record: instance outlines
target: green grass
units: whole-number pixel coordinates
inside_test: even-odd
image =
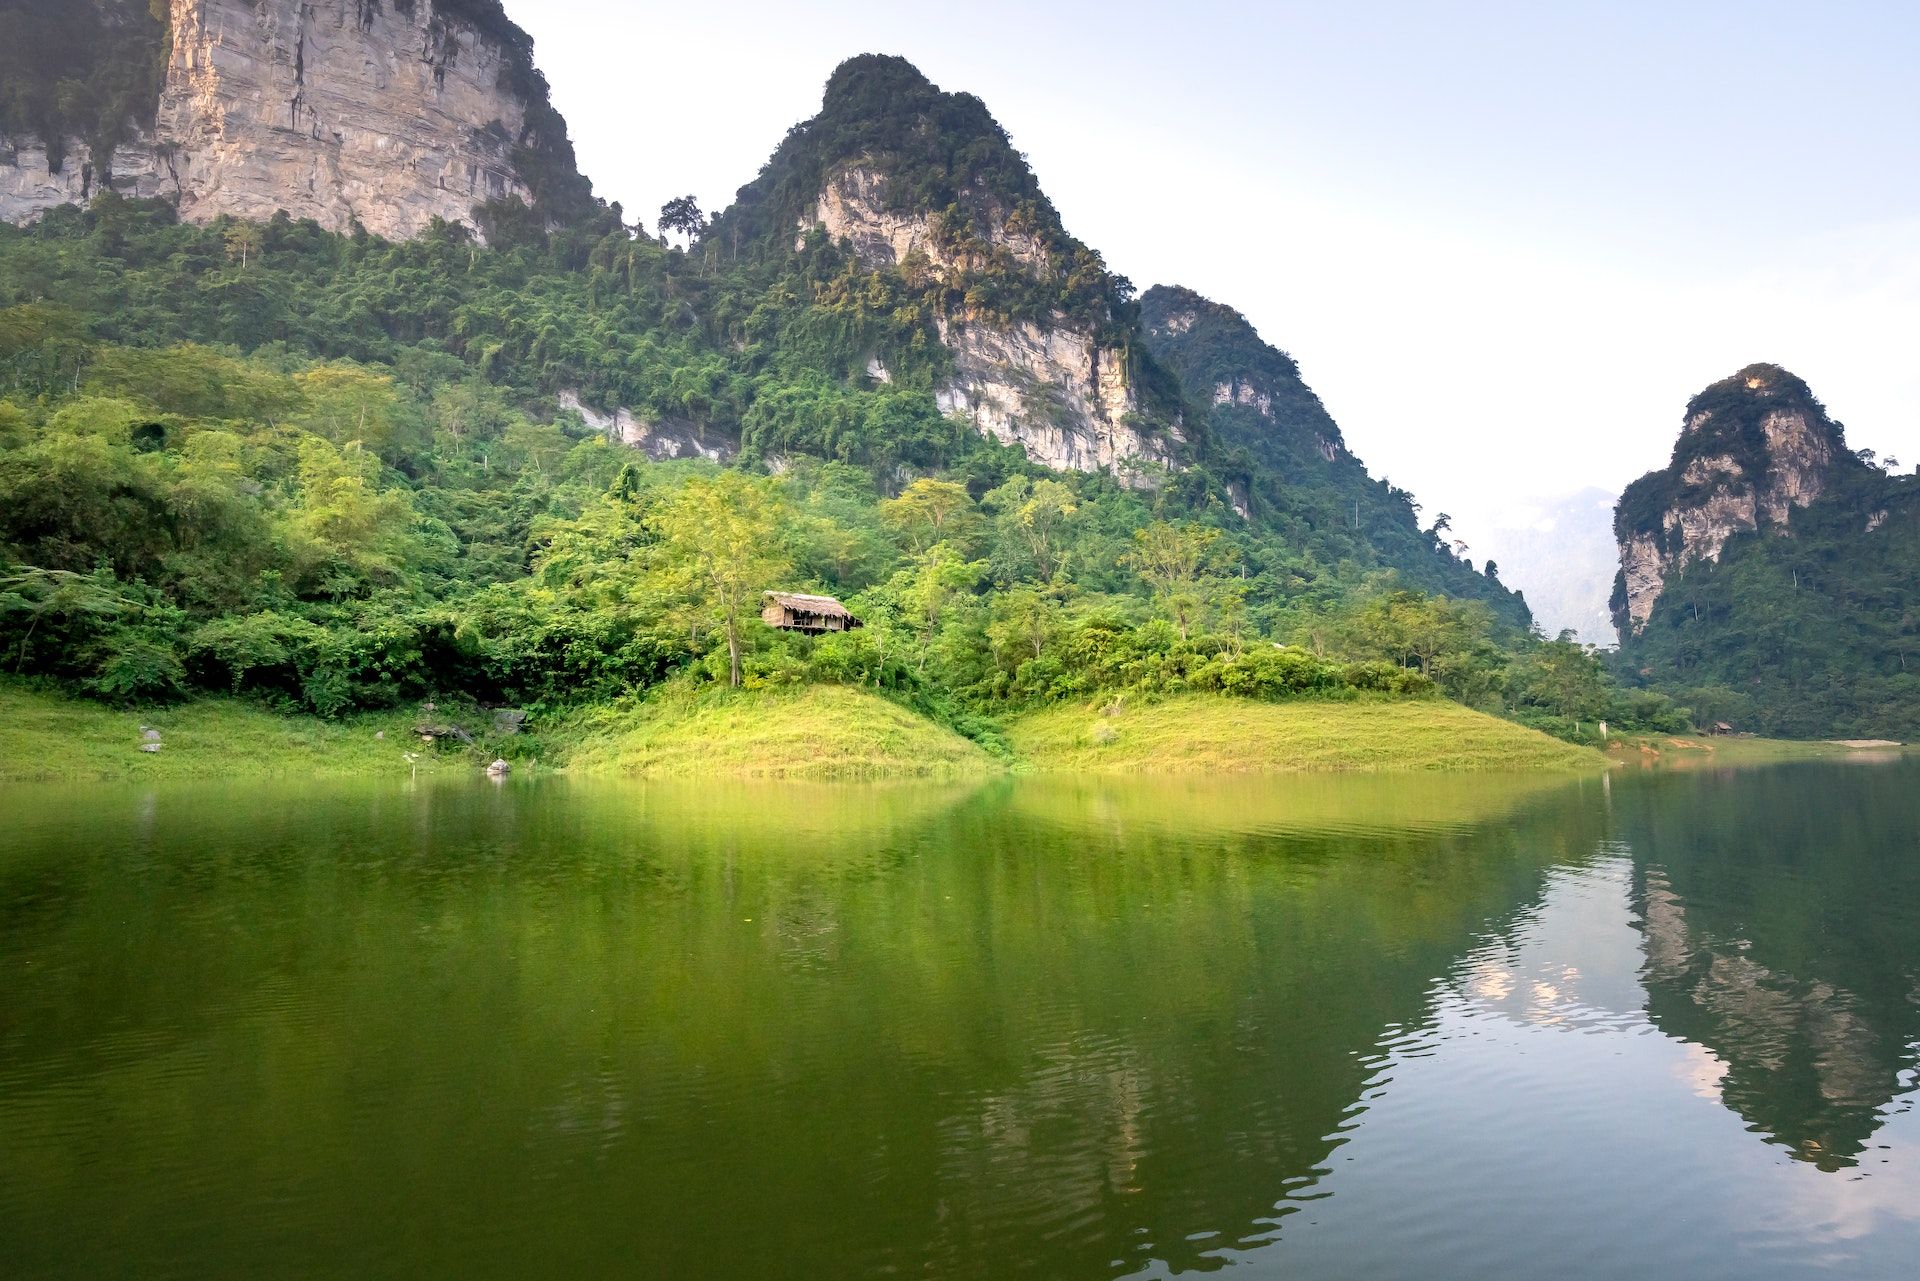
[[[642,700],[582,710],[529,736],[470,749],[434,751],[410,733],[423,714],[413,709],[336,721],[280,715],[240,700],[210,698],[171,708],[126,711],[0,681],[0,781],[312,777],[401,777],[419,772],[477,771],[497,748],[518,759],[545,752],[544,761],[578,775],[703,779],[966,779],[1003,772],[1007,764],[942,725],[870,692],[835,685],[748,692],[670,684]],[[1599,768],[1603,756],[1441,700],[1313,701],[1265,704],[1203,694],[1123,705],[1112,714],[1076,703],[1017,717],[1006,731],[1018,767],[1043,772],[1214,774],[1314,770],[1522,770]],[[143,726],[160,731],[162,751],[141,753]],[[477,715],[455,718],[478,730]],[[1787,745],[1843,753],[1826,745]]]
[[[634,705],[589,710],[560,728],[556,737],[573,741],[565,764],[570,773],[664,778],[705,777],[825,779],[878,778],[947,778],[981,776],[1002,770],[1003,765],[967,739],[882,697],[852,688],[825,685],[774,691],[689,690],[671,686]]]
[[[1006,737],[1016,753],[1037,770],[1112,773],[1233,773],[1332,770],[1599,770],[1608,762],[1599,752],[1562,742],[1543,734],[1442,700],[1297,701],[1262,704],[1213,695],[1190,695],[1099,709],[1076,704],[1042,710],[1012,721]]]
[[[1609,756],[1630,765],[1675,769],[1755,765],[1806,760],[1845,759],[1912,751],[1906,746],[1862,747],[1841,742],[1725,737],[1658,735],[1619,736],[1608,745]]]
[[[484,763],[480,751],[436,751],[421,744],[409,731],[422,718],[413,710],[366,716],[338,722],[275,713],[238,700],[210,698],[167,709],[126,710],[41,692],[12,683],[0,683],[0,782],[83,780],[118,781],[276,777],[410,776],[417,768],[405,756],[416,754],[418,771],[477,770]],[[144,726],[161,732],[161,751],[149,754],[142,751]]]

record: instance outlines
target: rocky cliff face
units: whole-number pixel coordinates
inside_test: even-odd
[[[1176,467],[1174,448],[1182,439],[1177,424],[1150,433],[1138,421],[1138,407],[1120,352],[1100,346],[1056,316],[1052,325],[942,321],[939,332],[953,358],[954,378],[935,394],[942,411],[966,416],[979,430],[1003,442],[1020,445],[1033,460],[1058,470],[1111,471],[1125,484],[1147,486],[1155,482],[1156,470]]]
[[[586,425],[601,433],[609,441],[641,451],[652,461],[699,458],[718,463],[731,462],[739,453],[739,439],[722,431],[701,428],[691,421],[666,417],[644,418],[623,407],[604,412],[585,403],[577,391],[567,390],[559,394],[555,403],[561,411],[578,414]]]
[[[1812,505],[1828,488],[1834,467],[1851,461],[1841,432],[1801,380],[1777,366],[1755,364],[1705,390],[1689,404],[1681,436],[1668,469],[1641,478],[1623,494],[1614,525],[1621,555],[1615,602],[1616,621],[1624,636],[1644,630],[1671,574],[1699,561],[1718,561],[1730,537],[1763,529],[1790,535],[1793,513]]]
[[[1098,254],[1066,233],[1026,162],[978,98],[940,90],[902,59],[863,54],[841,65],[827,84],[820,114],[793,131],[708,234],[729,252],[802,253],[819,240],[849,248],[857,267],[889,277],[873,293],[909,328],[878,339],[867,370],[874,379],[924,385],[944,412],[964,417],[981,433],[1022,448],[1034,461],[1059,469],[1113,472],[1123,483],[1145,485],[1179,464],[1185,447],[1178,386],[1147,357],[1134,317],[1130,287],[1109,272]],[[923,359],[934,342],[945,352],[937,362]]]
[[[1146,429],[1123,351],[1098,343],[1090,327],[1056,310],[1042,322],[990,318],[962,309],[936,319],[937,335],[952,357],[952,377],[935,392],[942,411],[967,417],[982,433],[1023,448],[1032,460],[1060,470],[1110,471],[1128,484],[1151,484],[1157,472],[1174,467],[1182,437],[1177,423]],[[889,177],[869,165],[853,164],[835,171],[796,228],[798,244],[816,229],[851,246],[858,261],[870,270],[901,270],[919,285],[963,293],[981,269],[1017,272],[1044,279],[1057,269],[1047,239],[1022,225],[1021,217],[989,191],[963,191],[985,235],[957,238],[946,234],[928,210],[899,207],[890,200]]]
[[[67,161],[56,172],[43,139],[0,140],[0,221],[27,221],[60,204],[85,201],[109,183],[124,194],[172,199],[187,219],[206,221],[225,215],[264,220],[280,210],[340,231],[357,222],[379,236],[410,238],[435,219],[470,221],[476,203],[532,192],[516,165],[538,126],[552,127],[525,36],[486,7],[435,0],[171,0],[170,57],[154,125],[116,148],[104,173],[77,139],[67,142]]]

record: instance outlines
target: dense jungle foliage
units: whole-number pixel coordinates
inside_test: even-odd
[[[108,199],[0,233],[0,647],[6,671],[48,677],[112,700],[153,700],[226,689],[328,714],[437,695],[549,707],[612,697],[673,677],[765,683],[829,680],[872,684],[964,728],[981,714],[1056,698],[1208,688],[1260,697],[1429,690],[1566,729],[1596,717],[1673,719],[1657,700],[1630,707],[1578,645],[1531,640],[1484,604],[1418,594],[1377,561],[1330,563],[1219,502],[1204,466],[1140,493],[1100,476],[1050,474],[939,414],[923,388],[873,385],[854,370],[871,321],[866,291],[886,288],[831,245],[813,244],[783,265],[714,276],[701,259],[624,230],[565,229],[485,248],[452,225],[401,246],[289,222],[184,227],[161,205]],[[561,387],[740,443],[737,463],[649,462],[554,406]],[[813,588],[845,597],[867,626],[818,642],[768,630],[756,620],[763,587]]]

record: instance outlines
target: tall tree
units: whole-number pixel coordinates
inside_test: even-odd
[[[224,240],[229,256],[238,259],[243,269],[249,265],[251,258],[259,253],[263,246],[263,231],[255,223],[234,223],[225,231]]]
[[[669,200],[663,207],[656,227],[663,236],[671,232],[681,233],[691,242],[697,239],[705,229],[707,221],[694,196],[688,195]]]
[[[762,484],[736,472],[724,472],[711,478],[691,480],[651,511],[646,524],[659,540],[656,551],[661,567],[679,578],[688,594],[728,638],[730,684],[737,689],[742,683],[742,633],[744,624],[757,614],[762,592],[776,587],[793,569],[782,538],[786,526],[783,507]]]
[[[1064,566],[1065,557],[1062,543],[1066,522],[1079,510],[1073,491],[1060,481],[1049,479],[1034,481],[1017,475],[990,493],[983,501],[998,513],[1002,529],[1019,543],[1030,556],[1037,575],[1042,582],[1051,583]]]
[[[1210,527],[1157,521],[1136,531],[1136,547],[1123,561],[1136,570],[1168,612],[1182,640],[1188,640],[1192,626],[1206,606],[1203,581],[1218,559],[1217,545],[1222,531]]]
[[[920,478],[911,483],[898,497],[881,503],[881,516],[888,524],[905,535],[911,548],[917,553],[948,536],[952,529],[971,512],[973,502],[962,484],[930,478]]]

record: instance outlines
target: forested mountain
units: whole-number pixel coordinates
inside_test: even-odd
[[[244,127],[192,195],[130,199],[111,186],[83,205],[47,198],[39,221],[0,229],[0,639],[12,667],[122,700],[224,687],[328,713],[436,694],[549,706],[617,696],[674,677],[756,683],[843,679],[882,687],[964,728],[995,708],[1106,691],[1214,688],[1249,694],[1429,688],[1569,731],[1596,718],[1674,720],[1659,700],[1622,701],[1587,653],[1530,639],[1523,603],[1419,528],[1410,496],[1369,478],[1291,366],[1230,311],[1190,298],[1197,322],[1180,336],[1164,307],[1149,327],[1131,285],[1067,232],[1024,161],[977,98],[940,91],[901,59],[862,55],[834,72],[817,117],[794,128],[734,206],[709,223],[689,198],[663,209],[657,236],[528,165],[535,152],[568,160],[526,47],[494,6],[438,0],[378,7],[321,0],[288,15],[299,94],[333,48],[379,53],[382,35],[495,58],[501,103],[519,112],[504,185],[479,182],[456,220],[401,192],[418,235],[373,235],[367,191],[314,189],[321,211],[258,216]],[[758,591],[775,586],[841,595],[868,626],[816,642],[759,627]],[[223,0],[176,0],[168,77],[208,65],[179,53]],[[289,87],[224,72],[208,91],[256,106]],[[340,154],[367,141],[341,116]]]
[[[1484,601],[1523,626],[1527,621],[1525,606],[1491,574],[1477,574],[1447,541],[1445,519],[1437,516],[1435,530],[1421,530],[1414,495],[1375,478],[1346,447],[1339,429],[1290,356],[1264,342],[1241,313],[1180,287],[1154,286],[1140,299],[1147,349],[1176,372],[1189,396],[1205,407],[1210,464],[1227,482],[1236,507],[1251,519],[1270,525],[1290,544],[1312,548],[1325,562],[1385,565],[1422,590]]]
[[[1749,728],[1796,736],[1913,736],[1920,727],[1920,480],[1848,449],[1844,433],[1803,381],[1777,366],[1760,363],[1708,387],[1691,401],[1669,467],[1641,478],[1625,491],[1615,517],[1622,563],[1613,601],[1626,661],[1645,678],[1681,693],[1701,714]]]

